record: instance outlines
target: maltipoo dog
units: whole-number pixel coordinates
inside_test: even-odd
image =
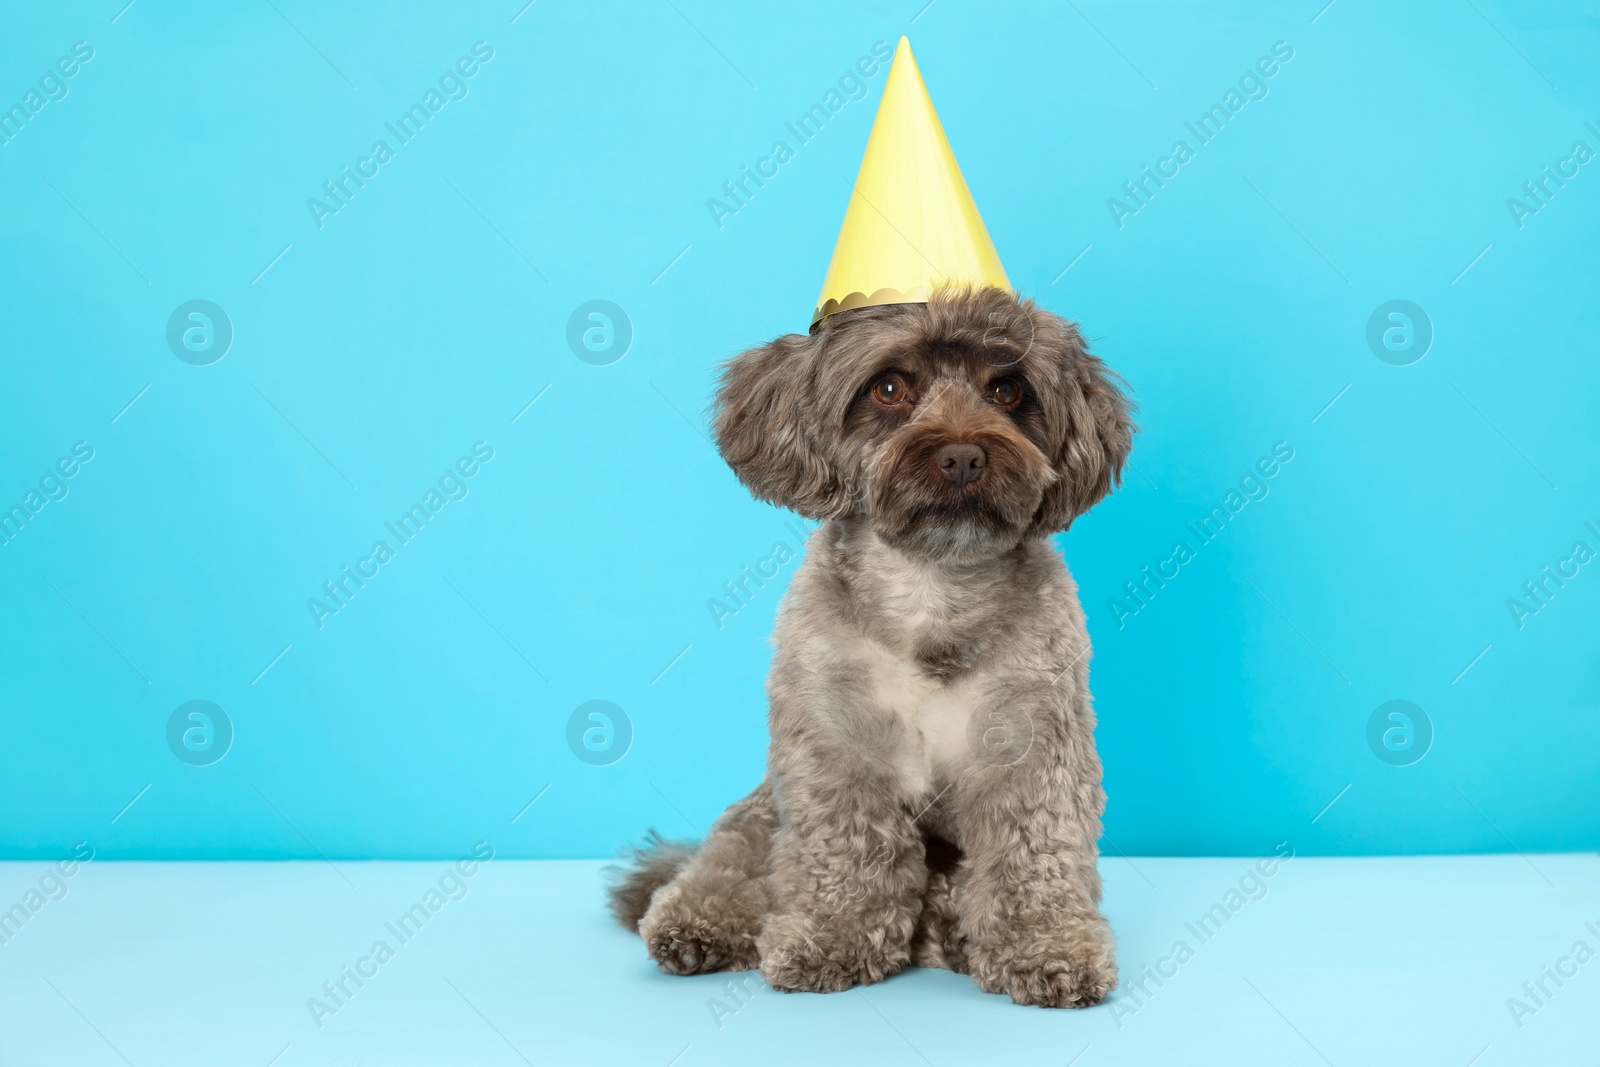
[[[1029,1005],[1075,1007],[1099,1003],[1116,984],[1113,936],[1100,910],[1097,848],[1104,802],[1088,678],[1090,645],[1074,582],[1047,536],[1064,530],[1119,482],[1134,430],[1119,379],[1087,351],[1074,324],[996,288],[938,291],[928,302],[862,307],[824,318],[809,335],[788,335],[735,357],[725,367],[716,401],[715,430],[721,454],[754,496],[822,521],[780,607],[768,686],[770,749],[765,780],[720,816],[700,846],[651,839],[611,886],[610,905],[623,926],[638,931],[659,968],[674,975],[754,968],[778,990],[828,992],[883,980],[911,964],[969,973],[981,988]]]

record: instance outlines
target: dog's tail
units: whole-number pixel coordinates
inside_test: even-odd
[[[649,906],[653,894],[660,888],[669,883],[697,852],[700,846],[698,842],[665,840],[652,830],[643,845],[629,849],[626,863],[606,868],[608,905],[619,923],[628,930],[636,931]]]

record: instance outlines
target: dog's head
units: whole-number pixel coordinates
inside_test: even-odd
[[[1120,380],[1086,350],[1074,325],[994,288],[938,292],[929,303],[865,307],[833,315],[808,336],[788,335],[734,357],[725,367],[716,402],[715,431],[721,452],[741,481],[758,497],[813,518],[868,517],[884,542],[922,558],[986,555],[1007,550],[1024,538],[1062,531],[1117,484],[1131,445],[1130,405],[1117,386]]]

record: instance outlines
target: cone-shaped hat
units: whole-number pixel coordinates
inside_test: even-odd
[[[1010,292],[1011,287],[934,110],[906,38],[901,37],[813,318],[813,325],[838,311],[869,305],[926,302],[934,289],[946,286],[996,286]]]

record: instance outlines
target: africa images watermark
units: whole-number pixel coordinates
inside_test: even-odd
[[[1269,482],[1296,456],[1293,447],[1283,440],[1275,443],[1270,454],[1262,457],[1238,480],[1237,488],[1230,487],[1220,503],[1215,504],[1197,520],[1185,523],[1186,532],[1193,535],[1195,545],[1187,537],[1176,542],[1167,557],[1142,568],[1140,579],[1124,582],[1125,597],[1111,597],[1108,606],[1119,630],[1125,628],[1127,620],[1143,611],[1167,584],[1178,577],[1183,567],[1198,557],[1199,550],[1219,536],[1229,523],[1251,503],[1263,500],[1270,494]]]
[[[759,971],[752,970],[737,973],[723,982],[722,991],[727,1000],[714,997],[707,998],[706,1005],[711,1018],[719,1031],[725,1028],[725,1020],[739,1013],[754,1000],[754,994],[764,990],[770,992],[771,988],[762,977]]]
[[[1540,613],[1566,585],[1580,574],[1581,568],[1596,558],[1596,550],[1583,540],[1576,540],[1565,557],[1560,558],[1553,564],[1544,564],[1537,578],[1523,582],[1522,594],[1507,599],[1506,606],[1518,629],[1525,629],[1528,619]],[[1600,527],[1591,521],[1585,523],[1586,530],[1600,542]]]
[[[322,983],[321,996],[307,997],[306,1007],[317,1029],[322,1030],[326,1018],[338,1014],[370,980],[377,978],[382,966],[395,959],[398,948],[412,941],[433,917],[442,911],[448,903],[464,900],[469,892],[468,881],[480,871],[480,864],[486,864],[494,858],[495,850],[489,843],[479,840],[473,847],[470,854],[452,864],[420,898],[393,920],[384,923],[384,929],[395,944],[384,937],[375,940],[366,954],[356,959],[354,964],[341,964],[337,976]]]
[[[9,545],[36,516],[50,503],[64,500],[70,492],[70,482],[95,455],[94,449],[88,442],[81,440],[73,444],[70,455],[62,455],[37,481],[37,486],[28,489],[20,502],[0,511],[0,546]]]
[[[1539,177],[1523,182],[1521,195],[1507,198],[1506,206],[1518,230],[1525,229],[1527,219],[1539,214],[1568,182],[1578,176],[1581,168],[1596,157],[1596,150],[1582,139],[1575,141],[1566,155],[1558,159],[1553,169],[1549,164],[1542,164]],[[1600,129],[1592,122],[1585,122],[1585,129],[1600,145]]]
[[[37,79],[37,88],[28,88],[20,102],[7,107],[0,105],[0,147],[7,146],[20,134],[28,122],[41,113],[48,104],[66,99],[70,91],[68,83],[95,55],[94,49],[87,41],[79,40],[72,45],[71,55],[63,55]]]
[[[1596,957],[1596,950],[1588,940],[1581,938],[1574,942],[1567,954],[1560,957],[1552,964],[1542,964],[1537,978],[1525,980],[1521,987],[1522,997],[1513,996],[1506,999],[1506,1007],[1517,1029],[1523,1029],[1526,1018],[1537,1015],[1567,983],[1578,976],[1580,968]],[[1584,923],[1584,930],[1600,944],[1600,927],[1594,920]]]
[[[1123,184],[1123,198],[1111,197],[1105,202],[1112,221],[1119,230],[1125,228],[1126,220],[1148,207],[1158,191],[1181,173],[1181,168],[1196,157],[1198,147],[1209,144],[1249,102],[1265,100],[1270,92],[1268,84],[1295,55],[1294,49],[1285,40],[1272,44],[1271,54],[1262,56],[1239,77],[1236,88],[1230,87],[1223,95],[1220,103],[1215,103],[1195,120],[1183,124],[1196,142],[1193,147],[1184,139],[1176,140],[1167,154],[1152,164],[1142,164],[1140,176]]]
[[[861,57],[837,79],[837,88],[829,87],[820,102],[814,104],[794,121],[785,122],[784,127],[794,138],[797,146],[802,147],[818,135],[832,117],[840,113],[848,103],[863,100],[868,94],[868,81],[893,58],[893,50],[887,42],[880,40],[873,43],[870,55]],[[708,198],[706,205],[713,222],[720,231],[725,227],[725,219],[734,215],[747,206],[759,189],[778,176],[781,167],[795,158],[797,151],[785,140],[776,140],[767,154],[757,159],[753,168],[748,164],[742,164],[737,177],[723,183],[721,194],[725,199]]]
[[[428,87],[419,103],[415,102],[395,119],[383,124],[395,140],[395,147],[382,138],[374,142],[367,155],[357,160],[353,170],[349,164],[342,164],[339,175],[323,184],[323,200],[315,196],[307,199],[306,206],[318,230],[324,229],[327,219],[347,207],[367,181],[377,178],[382,166],[394,160],[398,148],[409,144],[433,117],[439,114],[448,102],[464,100],[471,91],[468,84],[495,55],[494,49],[481,39],[472,45],[470,56],[463,55],[437,79],[437,87]]]
[[[318,630],[325,628],[325,620],[347,607],[359,591],[380,574],[382,567],[396,558],[398,548],[409,544],[449,502],[465,500],[471,491],[469,483],[495,456],[494,448],[484,441],[478,441],[471,447],[471,455],[463,455],[425,491],[421,499],[393,521],[383,524],[396,543],[393,547],[384,539],[375,540],[368,554],[357,560],[353,570],[350,564],[343,565],[336,579],[323,582],[322,597],[313,596],[307,599],[306,606]]]
[[[1158,991],[1179,974],[1182,967],[1194,959],[1198,948],[1212,941],[1228,922],[1249,904],[1265,899],[1270,890],[1269,881],[1296,856],[1295,849],[1285,841],[1274,846],[1275,855],[1259,859],[1242,873],[1234,885],[1229,887],[1218,901],[1192,921],[1184,922],[1185,931],[1195,939],[1192,946],[1186,937],[1176,940],[1167,954],[1160,957],[1153,963],[1141,966],[1136,977],[1124,977],[1116,994],[1109,1001],[1118,1030],[1123,1027],[1125,1018],[1135,1015],[1146,1006]]]
[[[80,869],[94,858],[95,850],[86,840],[75,843],[70,855],[49,865],[33,887],[26,890],[19,901],[0,913],[0,946],[8,945],[22,930],[27,923],[50,903],[64,900],[69,892],[68,882],[79,873]]]
[[[792,539],[780,539],[774,543],[769,554],[755,561],[753,571],[751,564],[742,564],[739,577],[723,582],[722,596],[708,598],[707,607],[718,630],[724,629],[726,619],[737,615],[751,602],[768,581],[776,579],[784,565],[799,557],[808,533],[793,521],[785,522],[785,527]]]

